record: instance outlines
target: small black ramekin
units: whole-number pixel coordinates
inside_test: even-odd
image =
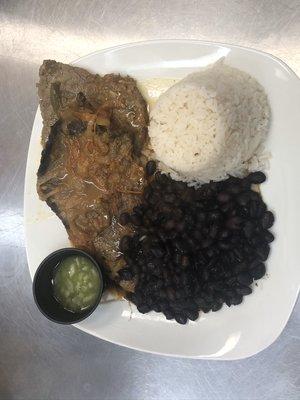
[[[87,253],[81,250],[74,248],[63,248],[52,253],[43,260],[36,271],[33,282],[33,294],[35,302],[41,313],[51,321],[62,324],[73,324],[81,321],[91,315],[98,305],[102,296],[104,283],[101,269],[99,264]],[[63,307],[55,298],[53,292],[53,286],[52,282],[55,268],[63,259],[69,256],[73,256],[74,255],[79,255],[88,258],[94,265],[96,267],[99,274],[101,285],[98,297],[93,306],[80,312],[72,312],[65,309]]]

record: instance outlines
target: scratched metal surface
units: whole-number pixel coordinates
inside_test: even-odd
[[[208,1],[166,0],[46,1],[11,1],[0,0],[0,233],[0,399],[7,399],[159,399],[214,399],[229,400],[300,399],[300,303],[296,306],[284,332],[270,348],[250,359],[232,362],[214,362],[166,358],[137,352],[104,342],[72,328],[52,324],[40,315],[33,303],[24,245],[23,216],[23,186],[26,156],[32,124],[37,105],[35,86],[39,65],[45,57],[67,62],[93,51],[116,44],[155,38],[192,38],[240,44],[265,50],[281,58],[300,75],[300,0],[240,0]]]

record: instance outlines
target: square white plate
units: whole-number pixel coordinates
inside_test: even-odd
[[[300,114],[299,110],[300,98],[300,80],[284,63],[268,54],[236,46],[196,41],[171,40],[136,43],[99,51],[82,58],[73,63],[95,73],[103,74],[114,72],[130,75],[140,80],[156,77],[180,78],[223,57],[228,64],[241,69],[254,76],[264,87],[269,97],[272,111],[272,121],[267,148],[272,154],[267,184],[262,185],[264,199],[277,216],[274,231],[276,237],[267,265],[267,276],[256,284],[252,295],[245,297],[241,305],[229,308],[225,305],[220,312],[202,314],[198,321],[182,326],[172,321],[167,321],[162,314],[150,313],[145,315],[138,313],[135,307],[124,301],[101,304],[88,319],[75,326],[90,334],[111,342],[139,350],[167,355],[197,358],[224,359],[238,359],[250,356],[264,349],[278,337],[286,324],[295,303],[299,290],[300,274],[298,233],[300,225],[300,208],[298,204],[300,196],[300,152]],[[38,197],[36,191],[36,173],[39,164],[41,150],[40,139],[42,119],[38,108],[33,127],[28,156],[25,186],[25,224],[28,261],[31,277],[44,257],[55,250],[69,245],[67,234],[61,222]]]

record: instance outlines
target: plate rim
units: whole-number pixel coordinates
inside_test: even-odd
[[[232,44],[224,42],[202,40],[198,39],[151,39],[149,40],[145,40],[133,42],[129,42],[112,46],[98,50],[92,52],[69,62],[70,65],[75,65],[79,62],[85,59],[98,54],[101,54],[132,47],[150,45],[148,44],[179,43],[189,43],[200,44],[206,46],[220,46],[233,48],[243,50],[254,53],[259,54],[276,61],[284,67],[289,73],[293,75],[300,80],[300,76],[284,61],[280,58],[268,52],[245,46],[241,45]]]
[[[152,40],[148,40],[125,43],[97,50],[76,59],[67,64],[76,65],[82,61],[99,54],[103,54],[117,51],[123,49],[149,45],[154,44],[158,45],[162,44],[181,43],[190,43],[207,46],[222,46],[254,53],[270,59],[281,65],[291,77],[296,78],[298,83],[300,83],[300,77],[282,60],[278,57],[264,51],[244,46],[220,42],[191,39],[156,39]],[[211,355],[190,355],[178,354],[142,349],[133,345],[128,345],[116,340],[112,340],[108,338],[104,338],[84,327],[77,324],[73,324],[74,327],[88,334],[117,345],[124,347],[151,354],[182,358],[195,359],[227,361],[243,359],[256,355],[270,346],[278,339],[283,332],[292,313],[296,305],[299,296],[300,286],[298,283],[298,288],[294,303],[285,319],[283,319],[283,324],[279,331],[269,343],[257,348],[257,350],[248,354],[239,356],[228,356],[224,355],[215,357]],[[23,218],[24,222],[26,255],[29,272],[32,280],[33,278],[29,264],[28,245],[28,238],[26,221],[27,213],[27,209],[26,205],[27,201],[26,191],[28,183],[27,176],[30,162],[29,157],[29,151],[31,147],[31,143],[33,131],[37,119],[40,115],[40,107],[38,105],[33,122],[31,132],[30,139],[27,151],[24,185],[24,193],[23,206],[24,214]]]

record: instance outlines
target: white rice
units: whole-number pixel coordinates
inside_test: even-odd
[[[221,180],[229,175],[236,176],[242,176],[251,171],[264,168],[267,158],[263,151],[263,144],[266,138],[269,126],[270,109],[267,97],[261,85],[252,77],[246,73],[218,62],[213,67],[191,74],[165,92],[158,100],[150,115],[150,125],[149,132],[151,143],[157,159],[161,162],[161,167],[165,172],[169,172],[174,179],[181,180],[194,184]]]

